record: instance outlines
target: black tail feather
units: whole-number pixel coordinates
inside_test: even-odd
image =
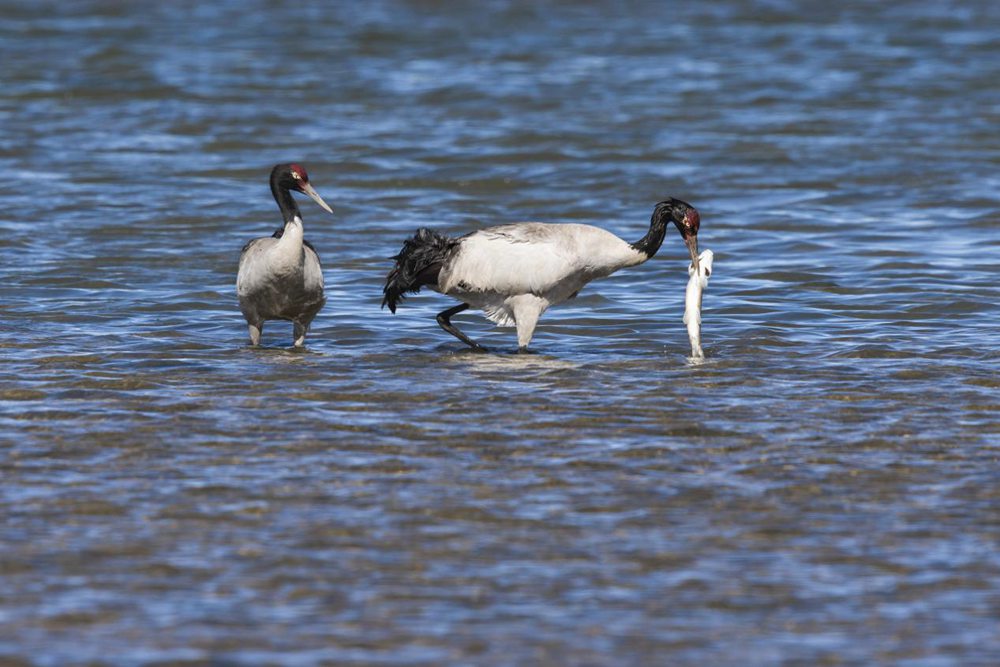
[[[397,262],[387,276],[383,292],[382,308],[388,305],[391,312],[395,313],[398,302],[404,299],[407,293],[416,293],[425,285],[433,285],[437,283],[438,275],[443,265],[459,241],[425,228],[419,228],[412,238],[405,240],[400,253],[392,258]]]

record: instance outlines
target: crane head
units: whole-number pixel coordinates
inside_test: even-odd
[[[331,208],[311,185],[306,171],[301,165],[294,163],[276,165],[272,173],[272,180],[276,177],[279,186],[305,194],[315,201],[318,205],[329,213],[333,212]]]
[[[700,216],[697,210],[689,204],[681,200],[673,198],[669,198],[657,204],[657,208],[669,215],[669,221],[676,226],[688,249],[694,270],[699,271],[699,257],[697,236],[700,225]]]

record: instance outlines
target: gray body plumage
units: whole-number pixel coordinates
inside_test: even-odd
[[[258,344],[265,320],[283,320],[293,322],[295,345],[300,347],[310,324],[325,303],[322,269],[317,253],[302,241],[302,223],[296,219],[287,225],[281,238],[259,238],[248,243],[241,252],[237,282],[237,291],[240,307],[248,323],[252,344]]]

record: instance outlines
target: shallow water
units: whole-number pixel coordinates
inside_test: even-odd
[[[0,25],[0,356],[0,660],[8,664],[991,664],[1000,652],[999,288],[1000,12],[994,2],[766,3],[479,3],[467,11],[426,2],[300,3],[275,10],[269,3],[3,3]],[[496,353],[472,355],[433,322],[450,301],[431,292],[412,297],[393,316],[379,309],[381,282],[403,238],[421,224],[454,233],[521,219],[599,224],[631,240],[643,236],[653,204],[667,195],[686,199],[702,211],[701,247],[715,251],[715,270],[703,304],[705,363],[691,364],[682,316],[687,252],[673,233],[655,260],[598,283],[543,317],[528,357],[515,355],[516,335],[465,313],[455,322]],[[249,349],[233,286],[239,247],[281,221],[265,182],[272,163],[301,161],[336,215],[302,201],[306,230],[323,258],[329,299],[302,351],[291,350],[291,325],[269,323],[263,349]]]

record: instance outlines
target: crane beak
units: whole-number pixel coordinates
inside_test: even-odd
[[[314,188],[308,183],[301,184],[302,191],[315,201],[318,205],[329,213],[333,213],[331,207],[325,203],[325,202]]]
[[[691,257],[693,269],[696,274],[699,272],[700,267],[698,247],[697,236],[691,235],[684,239],[689,251]]]

